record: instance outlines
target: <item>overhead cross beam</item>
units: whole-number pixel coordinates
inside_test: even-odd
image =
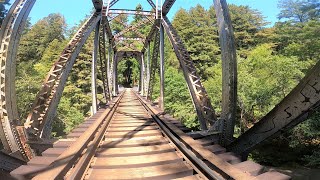
[[[155,12],[149,11],[139,11],[135,10],[121,9],[110,9],[108,13],[108,15],[111,14],[109,15],[114,14],[122,14],[135,15],[150,16],[155,16]]]
[[[138,41],[143,42],[144,38],[137,38],[123,37],[119,37],[119,38],[115,40],[117,41]]]

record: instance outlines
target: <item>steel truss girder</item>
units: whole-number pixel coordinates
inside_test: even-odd
[[[114,34],[114,39],[116,39],[126,33],[133,30],[137,29],[141,26],[148,23],[150,21],[148,20],[143,20],[138,23],[134,25],[129,26],[120,32],[115,35]]]
[[[120,37],[115,40],[117,41],[142,41],[145,39],[143,38],[139,38],[125,37]]]
[[[176,0],[165,0],[165,1],[162,7],[162,12],[163,16],[166,16],[174,4]]]
[[[116,14],[120,14],[135,15],[149,16],[153,16],[153,17],[155,16],[155,12],[149,11],[139,11],[135,10],[119,9],[110,9],[108,13],[108,15]]]
[[[27,19],[30,12],[36,0],[16,0],[13,4],[3,22],[2,27],[0,33],[0,43],[1,41],[0,50],[0,66],[1,71],[0,82],[0,110],[1,108],[0,115],[1,122],[0,125],[0,137],[5,150],[9,153],[14,153],[18,157],[22,158],[26,160],[32,158],[33,154],[28,144],[26,144],[26,136],[22,127],[16,125],[19,125],[19,118],[16,101],[15,79],[16,73],[16,57],[20,39]]]
[[[136,28],[134,28],[130,31],[133,32],[135,32],[141,39],[145,39],[144,35],[142,35],[138,30],[140,29]],[[127,29],[131,27],[129,26],[125,23],[117,19],[114,20],[121,24]],[[113,41],[118,41],[120,39],[124,37],[117,37],[113,39],[115,40]]]
[[[106,99],[106,104],[110,99],[111,101],[111,95],[109,89],[108,70],[107,65],[108,67],[108,61],[106,55],[106,31],[104,26],[101,22],[100,26],[101,26],[100,30],[99,39],[99,44],[100,68],[100,72],[102,76],[103,87],[105,99]]]
[[[154,42],[153,52],[151,61],[150,76],[148,84],[147,98],[148,100],[152,100],[153,90],[153,86],[155,82],[155,77],[156,71],[158,68],[158,61],[160,46],[160,35],[159,31],[155,31]],[[159,20],[157,20],[157,24],[159,25]]]
[[[239,154],[247,155],[249,153],[259,145],[265,141],[283,133],[297,125],[305,120],[319,107],[320,103],[320,60],[300,82],[280,103],[256,124],[251,128],[234,141],[228,148],[228,149]]]
[[[175,30],[168,18],[164,15],[162,23],[170,40],[180,64],[183,71],[184,76],[195,107],[202,130],[208,130],[208,129],[216,128],[211,126],[214,126],[217,121],[217,117],[216,117],[214,109],[212,107],[210,100],[206,91],[201,82],[200,78],[197,74],[196,69],[190,56],[182,41]]]
[[[67,46],[63,51],[59,58],[54,64],[47,76],[39,92],[33,105],[32,110],[29,115],[25,124],[26,129],[30,138],[34,139],[43,138],[45,139],[50,138],[51,129],[51,125],[54,118],[56,114],[56,110],[61,97],[66,82],[69,74],[82,47],[86,41],[90,34],[96,26],[101,17],[99,13],[94,13],[87,21],[79,30],[72,39]]]

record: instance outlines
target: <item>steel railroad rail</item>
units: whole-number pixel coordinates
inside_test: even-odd
[[[132,89],[128,89],[116,99],[114,99],[107,109],[101,110],[94,116],[81,125],[70,134],[68,136],[69,141],[66,140],[55,143],[53,148],[44,151],[42,155],[33,159],[26,165],[22,166],[11,172],[11,175],[17,178],[36,179],[149,179],[261,179],[265,178],[280,179],[289,179],[289,177],[276,172],[270,172],[262,173],[261,168],[257,174],[257,167],[252,165],[245,168],[231,164],[227,160],[211,151],[207,148],[199,141],[193,139],[176,126],[173,120],[162,116],[160,112],[148,102],[137,94]]]

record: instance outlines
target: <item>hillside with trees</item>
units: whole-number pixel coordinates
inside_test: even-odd
[[[238,59],[238,105],[236,131],[237,137],[255,124],[289,93],[320,58],[320,2],[316,0],[279,0],[279,7],[281,11],[278,16],[279,22],[271,26],[266,21],[262,13],[247,6],[238,6],[231,3],[229,7],[235,33]],[[16,82],[20,119],[25,119],[31,108],[34,99],[48,71],[72,36],[76,29],[80,27],[82,22],[77,26],[67,30],[64,17],[59,14],[52,14],[32,25],[28,23],[20,42],[17,64],[17,73]],[[221,109],[222,81],[221,62],[219,40],[214,7],[204,8],[200,4],[190,9],[179,9],[173,18],[173,24],[188,50],[211,100],[213,106],[219,115]],[[320,110],[315,110],[312,116],[307,120],[288,132],[262,146],[251,154],[250,158],[267,165],[276,166],[297,166],[320,167]],[[93,33],[86,43],[80,54],[68,79],[58,110],[53,129],[53,137],[59,137],[69,132],[77,125],[90,115],[91,97],[90,75],[93,44]],[[179,119],[188,127],[197,130],[199,126],[195,112],[183,75],[168,38],[165,38],[165,111]],[[124,84],[134,86],[138,84],[139,76],[139,63],[133,59],[124,59],[118,66],[120,84]],[[136,23],[141,17],[136,15],[131,21],[126,15],[121,15],[111,22],[111,26],[114,32],[120,32],[125,26]],[[159,95],[159,77],[154,80],[154,94],[153,98],[156,102]],[[98,101],[103,101],[101,78],[98,74]],[[151,26],[143,26],[138,32],[146,36]],[[0,23],[5,11],[0,5]],[[136,8],[142,9],[141,5]]]

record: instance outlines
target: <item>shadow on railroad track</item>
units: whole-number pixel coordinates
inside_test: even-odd
[[[13,176],[14,178],[21,179],[30,179],[38,174],[47,172],[53,170],[55,170],[58,166],[62,166],[67,164],[69,165],[65,168],[61,174],[66,174],[75,163],[68,164],[71,162],[70,161],[78,162],[77,161],[81,156],[78,155],[82,153],[76,152],[78,153],[76,153],[64,158],[58,158],[48,166],[41,166],[37,167],[34,171],[30,171],[27,173],[23,174],[23,177],[17,175]],[[118,144],[126,140],[133,138],[135,134],[149,126],[153,124],[157,124],[153,121],[153,119],[149,114],[147,119],[146,116],[139,116],[124,112],[116,110],[116,113],[131,117],[140,119],[141,120],[145,120],[146,122],[140,125],[123,136],[121,139],[109,142],[102,145],[102,149],[97,149],[96,153],[98,153],[104,151],[109,148],[115,147]],[[162,143],[160,142],[155,142],[151,143],[147,141],[143,141],[140,146],[153,145],[157,145]],[[86,149],[90,149],[95,145],[90,143],[89,144]],[[79,156],[77,157],[75,159],[75,156]],[[134,106],[138,106],[140,105],[136,105]],[[71,146],[69,148],[73,146],[71,144]],[[85,151],[84,149],[82,152]],[[60,176],[63,177],[64,175]],[[159,128],[158,125],[157,128]],[[113,117],[114,118],[115,114]],[[105,140],[107,139],[106,137]]]

